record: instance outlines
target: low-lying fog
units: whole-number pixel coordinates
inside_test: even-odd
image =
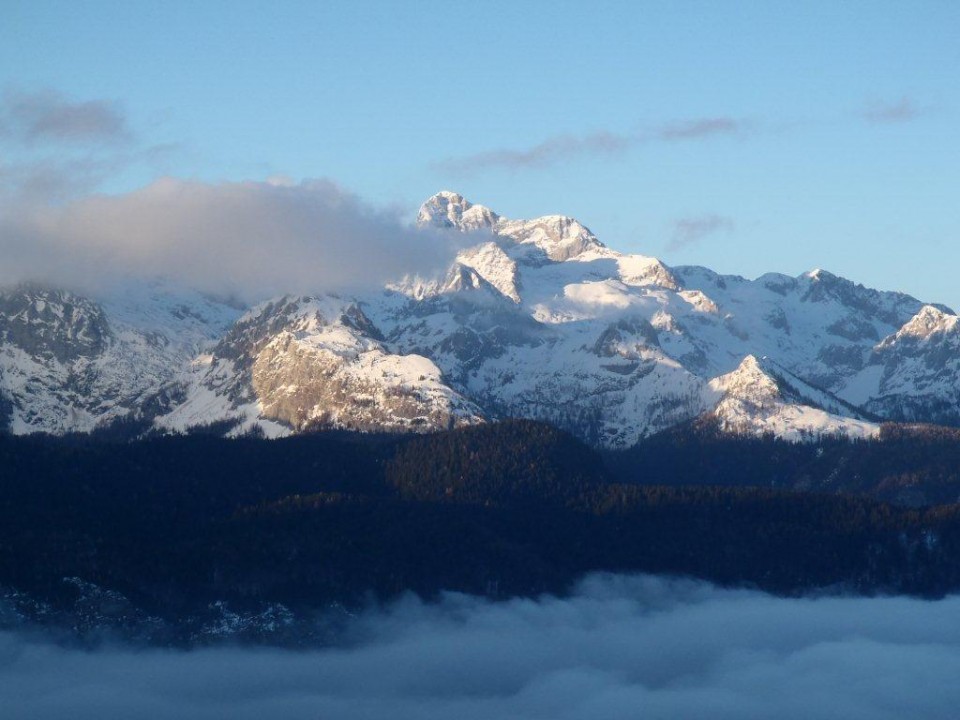
[[[782,599],[754,592],[721,590],[703,583],[646,577],[594,576],[583,582],[571,597],[493,602],[454,594],[432,605],[412,598],[358,617],[339,647],[306,651],[230,647],[176,651],[115,646],[95,651],[68,649],[13,633],[0,633],[0,705],[3,717],[41,720],[127,718],[326,720],[332,719],[447,720],[531,718],[603,720],[607,718],[798,718],[957,718],[960,697],[960,599],[854,598]]]

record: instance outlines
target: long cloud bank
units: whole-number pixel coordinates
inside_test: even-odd
[[[378,286],[407,274],[433,275],[452,261],[460,241],[458,234],[418,229],[403,221],[399,213],[373,207],[332,182],[321,180],[292,184],[261,182],[210,183],[164,179],[129,194],[92,196],[63,205],[0,210],[0,283],[35,281],[67,285],[90,291],[123,277],[164,276],[210,293],[235,294],[252,301],[280,293],[352,290]]]
[[[228,648],[182,652],[121,648],[84,652],[26,640],[13,633],[0,634],[0,700],[5,716],[37,719],[176,718],[187,720],[265,718],[433,720],[494,718],[602,720],[616,718],[847,718],[954,718],[960,699],[960,597],[931,602],[905,598],[781,599],[753,592],[721,590],[702,583],[643,577],[597,576],[587,579],[571,597],[494,603],[465,596],[448,596],[435,605],[408,599],[388,609],[359,617],[339,647],[305,652]]]

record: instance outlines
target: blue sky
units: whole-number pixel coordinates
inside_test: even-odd
[[[125,136],[85,187],[119,194],[164,175],[208,181],[268,178],[330,178],[373,204],[404,207],[412,216],[421,200],[442,188],[454,189],[512,218],[554,213],[574,214],[616,249],[655,255],[672,264],[699,264],[752,277],[772,269],[794,274],[819,266],[872,286],[901,290],[960,308],[960,224],[960,2],[558,2],[412,3],[386,2],[168,3],[7,1],[0,30],[0,89],[12,94],[55,93],[69,102],[107,101],[123,121]],[[9,162],[56,151],[0,135],[0,150]]]

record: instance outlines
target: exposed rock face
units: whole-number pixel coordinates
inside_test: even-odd
[[[183,380],[189,389],[186,402],[158,420],[162,427],[185,429],[201,423],[205,414],[232,421],[239,432],[268,422],[264,430],[273,435],[318,428],[345,428],[369,431],[418,431],[447,428],[482,421],[483,412],[445,384],[438,368],[429,360],[416,354],[397,355],[384,348],[380,332],[356,303],[334,297],[291,297],[265,303],[244,316],[201,364],[195,365]]]
[[[649,434],[709,412],[730,432],[773,433],[796,440],[835,432],[869,438],[881,419],[960,423],[960,322],[950,310],[903,295],[869,289],[819,269],[794,278],[772,272],[753,281],[696,267],[668,267],[654,257],[621,253],[604,246],[580,221],[560,215],[512,221],[453,192],[441,192],[422,205],[418,221],[432,232],[462,233],[463,248],[445,273],[433,278],[405,278],[383,290],[352,299],[325,295],[274,298],[244,313],[202,296],[157,285],[125,295],[85,299],[61,292],[24,287],[0,295],[0,420],[14,432],[88,430],[117,418],[141,417],[163,430],[179,431],[211,423],[238,433],[256,429],[272,436],[324,426],[389,431],[430,430],[504,417],[548,419],[599,446],[624,447]]]
[[[262,417],[276,420],[299,430],[317,427],[338,427],[370,431],[444,429],[479,420],[480,410],[461,412],[469,405],[443,384],[438,369],[427,359],[417,355],[398,356],[386,354],[374,348],[368,348],[349,358],[299,342],[292,334],[284,332],[257,354],[252,371],[252,389],[260,402]]]
[[[864,406],[877,414],[896,420],[960,424],[960,386],[957,381],[960,376],[960,318],[938,307],[926,305],[897,332],[886,338],[875,347],[866,366],[859,374],[857,378],[870,396]]]
[[[142,284],[134,288],[120,288],[100,302],[64,291],[26,285],[0,292],[0,424],[17,433],[87,431],[115,420],[155,412],[158,397],[173,402],[176,397],[163,394],[162,389],[204,344],[225,331],[238,313],[226,306],[192,292],[179,293],[166,286]]]
[[[83,358],[92,358],[104,352],[111,340],[111,332],[102,308],[90,300],[59,290],[50,290],[35,286],[25,285],[0,294],[0,341],[5,345],[11,345],[34,357],[54,360],[63,363]]]

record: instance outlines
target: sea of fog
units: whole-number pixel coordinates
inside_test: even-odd
[[[571,596],[495,602],[462,595],[448,595],[435,604],[412,598],[358,615],[336,647],[302,651],[226,646],[185,651],[115,645],[92,650],[74,649],[18,633],[0,633],[0,716],[36,720],[129,718],[326,720],[383,719],[396,720],[695,718],[811,719],[958,718],[960,707],[960,596],[939,600],[830,597],[786,599],[749,591],[722,590],[705,583],[643,576],[589,576]]]

